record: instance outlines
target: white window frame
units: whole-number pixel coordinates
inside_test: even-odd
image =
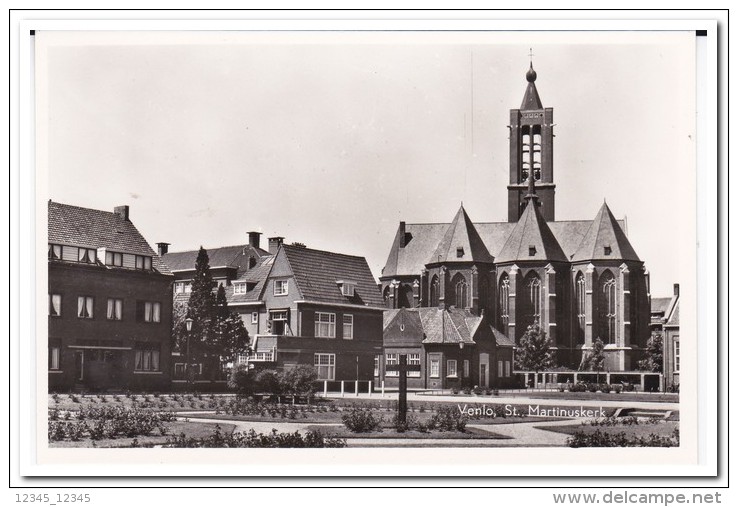
[[[331,381],[335,380],[335,354],[331,353],[314,353],[314,365],[317,371],[318,376],[317,380],[327,380]]]
[[[273,291],[274,296],[284,296],[288,295],[289,289],[289,280],[274,280],[274,284]]]
[[[123,298],[108,298],[107,301],[106,316],[107,320],[112,321],[123,321]],[[111,318],[111,302],[112,306],[113,314]]]
[[[419,366],[421,364],[420,359],[420,353],[411,353],[407,355],[407,366],[414,365]],[[421,374],[420,370],[416,371],[406,371],[406,378],[420,378]]]
[[[391,370],[386,367],[393,365],[399,365],[399,353],[385,353],[385,377],[399,377],[399,371],[395,370]]]
[[[245,282],[241,282],[235,283],[234,281],[233,285],[234,289],[234,294],[244,294],[247,292],[246,288],[246,284]]]
[[[78,318],[85,319],[94,319],[94,297],[90,296],[78,296],[78,310],[77,314]],[[84,301],[80,308],[80,300]]]
[[[349,297],[353,297],[355,295],[355,291],[356,285],[353,283],[347,282],[343,282],[341,288],[342,295]]]
[[[440,367],[441,357],[433,357],[429,359],[429,378],[440,378]]]
[[[316,338],[336,338],[336,313],[319,312],[315,312],[315,326],[314,330]]]
[[[680,372],[680,341],[676,338],[673,342],[674,356],[674,371],[675,373]]]
[[[378,377],[379,376],[380,366],[380,357],[382,356],[375,355],[374,358],[374,377]]]
[[[145,301],[144,304],[144,322],[151,323],[161,323],[161,302]]]
[[[258,312],[252,312],[251,315],[251,324],[258,324],[258,320],[259,314]]]
[[[62,294],[49,294],[49,316],[56,317],[62,317]],[[51,313],[53,308],[55,313]]]
[[[60,355],[61,347],[57,346],[49,346],[49,370],[57,371],[61,369],[60,366]]]
[[[447,362],[447,366],[446,377],[449,378],[458,378],[457,360],[455,359],[448,359]]]
[[[343,328],[342,331],[343,335],[343,339],[353,339],[354,337],[353,333],[354,327],[354,316],[351,314],[344,314],[342,317],[342,324]],[[346,322],[348,318],[349,322]]]

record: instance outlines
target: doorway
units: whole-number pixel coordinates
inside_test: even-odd
[[[480,353],[479,376],[479,386],[485,388],[489,387],[489,353]]]

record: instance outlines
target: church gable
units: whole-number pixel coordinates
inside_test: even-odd
[[[540,215],[533,200],[527,205],[523,214],[510,235],[497,258],[498,263],[525,261],[551,261],[568,262],[567,258],[547,224]]]
[[[449,226],[430,259],[428,264],[452,262],[479,262],[490,263],[494,261],[465,210],[462,206]]]

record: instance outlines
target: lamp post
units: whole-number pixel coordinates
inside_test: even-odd
[[[186,329],[187,333],[186,354],[186,369],[185,369],[188,388],[191,390],[191,385],[192,381],[191,372],[190,339],[191,332],[193,320],[189,315],[185,320]]]

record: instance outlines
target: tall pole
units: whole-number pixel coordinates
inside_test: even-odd
[[[188,329],[187,336],[187,349],[186,353],[187,355],[186,374],[186,378],[188,390],[191,390],[191,372],[190,341],[190,337],[191,333]]]

